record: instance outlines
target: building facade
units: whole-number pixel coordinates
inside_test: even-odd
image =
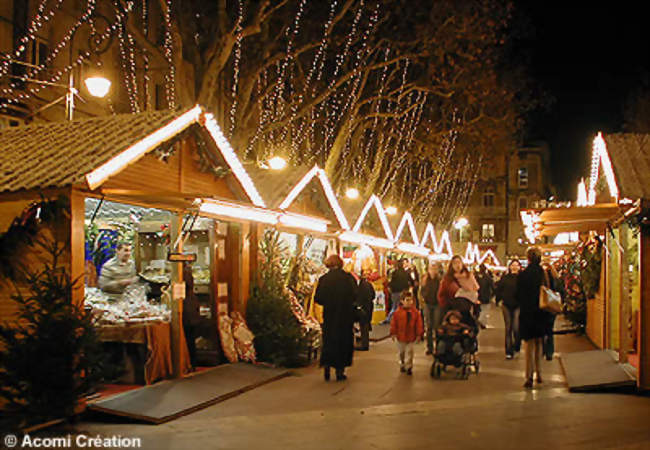
[[[452,230],[452,243],[455,252],[464,255],[468,241],[477,244],[481,253],[491,249],[503,265],[511,258],[523,257],[527,246],[519,214],[520,210],[535,206],[550,199],[554,192],[549,175],[549,146],[544,142],[534,142],[520,147],[511,152],[499,156],[484,166],[465,213],[468,223],[465,227]]]
[[[125,45],[125,36],[117,25],[117,12],[110,2],[91,2],[76,0],[64,0],[60,2],[39,2],[32,0],[3,0],[0,4],[0,127],[12,126],[38,121],[60,121],[66,119],[66,104],[65,97],[71,76],[79,95],[74,102],[74,118],[80,119],[122,113],[169,109],[166,87],[167,61],[158,53],[148,52],[145,59],[131,50],[133,45]],[[156,1],[151,3],[138,26],[146,31],[146,36],[142,37],[156,46],[165,40],[162,13]],[[102,98],[92,97],[84,82],[86,78],[99,75],[111,82],[109,94]]]

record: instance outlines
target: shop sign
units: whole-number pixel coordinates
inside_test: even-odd
[[[168,255],[167,260],[171,262],[195,262],[197,258],[197,254],[195,253],[187,253],[170,252]]]

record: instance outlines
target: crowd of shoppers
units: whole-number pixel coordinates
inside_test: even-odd
[[[459,255],[452,257],[444,274],[438,261],[430,261],[421,279],[414,265],[405,259],[397,260],[389,279],[390,299],[389,314],[383,323],[390,324],[390,333],[397,346],[401,371],[412,375],[413,363],[413,343],[426,337],[426,355],[435,353],[435,331],[442,326],[442,318],[459,298],[466,299],[478,306],[489,303],[493,297],[502,311],[505,325],[505,359],[512,359],[520,351],[523,340],[526,362],[525,388],[533,387],[533,382],[542,383],[541,357],[552,360],[554,349],[553,330],[555,315],[539,308],[540,287],[546,286],[564,296],[564,284],[552,264],[543,264],[539,248],[531,247],[527,252],[528,263],[524,271],[518,260],[510,261],[505,274],[496,282],[484,264],[480,266],[476,277]],[[368,272],[359,273],[359,280],[343,270],[343,262],[338,255],[332,255],[324,262],[330,271],[319,279],[315,294],[315,301],[323,306],[323,342],[321,360],[325,380],[330,380],[330,369],[335,368],[337,381],[346,379],[345,368],[352,364],[354,345],[354,322],[359,323],[361,344],[359,350],[368,350],[375,291],[367,279]],[[446,322],[447,326],[455,326],[450,316]]]

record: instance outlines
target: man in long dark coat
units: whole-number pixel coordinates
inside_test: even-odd
[[[346,380],[344,369],[352,364],[354,341],[353,327],[354,319],[354,305],[357,293],[357,284],[353,276],[342,269],[343,261],[338,255],[331,255],[326,259],[325,264],[329,271],[319,279],[314,298],[315,302],[323,306],[323,343],[320,363],[324,370],[324,377],[327,382],[330,377],[330,368],[335,367],[337,381]]]

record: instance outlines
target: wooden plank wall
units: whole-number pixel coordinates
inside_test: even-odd
[[[170,156],[167,162],[163,162],[156,156],[152,154],[147,155],[106,181],[102,187],[109,189],[122,189],[143,191],[155,193],[163,191],[196,194],[201,194],[207,196],[215,196],[226,199],[237,200],[237,196],[232,192],[225,178],[234,176],[232,175],[218,179],[213,174],[201,172],[198,168],[198,157],[194,149],[194,143],[190,138],[178,144],[179,149]]]
[[[19,216],[30,204],[41,199],[40,192],[31,192],[15,196],[10,196],[5,200],[0,198],[0,232],[6,231],[15,217]],[[17,289],[24,294],[28,293],[26,284],[19,284],[15,285],[8,280],[2,279],[0,283],[0,321],[12,322],[17,319],[18,306],[12,298]],[[35,247],[30,253],[22,255],[21,261],[32,271],[38,271],[44,267],[43,263],[48,256],[44,251]],[[62,245],[67,244],[70,238],[70,222],[58,224],[54,230],[56,237]],[[68,251],[64,252],[61,258],[61,265],[70,271],[70,252],[68,246]],[[46,229],[37,237],[50,240],[55,236]],[[69,193],[69,190],[53,193],[52,198],[65,193]]]
[[[641,290],[640,291],[639,332],[639,354],[640,358],[638,376],[638,385],[641,389],[650,390],[650,233],[646,230],[642,230],[640,237],[639,265]]]
[[[607,295],[606,272],[606,257],[604,254],[600,280],[600,286],[595,298],[587,300],[587,319],[586,330],[588,338],[599,348],[606,348],[606,327],[607,323],[606,319],[607,309]]]

